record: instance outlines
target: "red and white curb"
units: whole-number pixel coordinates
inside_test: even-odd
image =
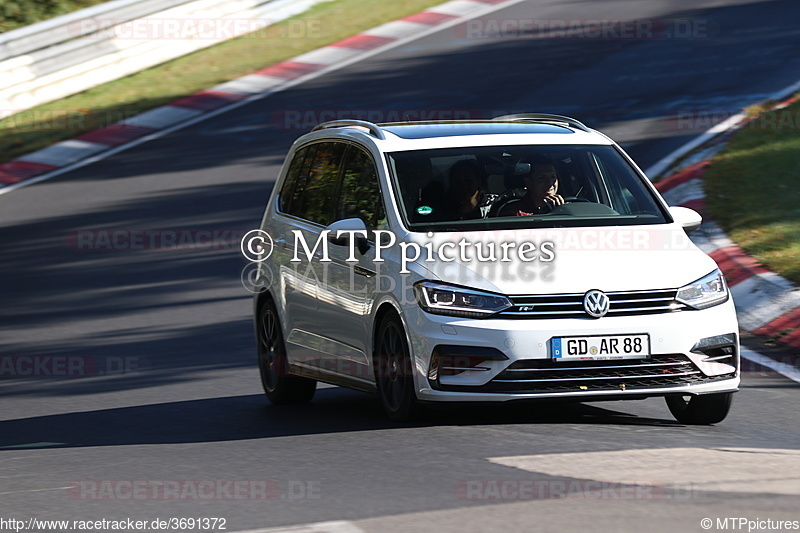
[[[693,241],[716,261],[724,273],[733,296],[741,329],[760,335],[772,338],[778,343],[795,348],[800,348],[800,289],[784,278],[766,268],[755,259],[749,256],[724,233],[714,222],[707,219],[705,212],[705,194],[702,177],[710,162],[710,157],[724,145],[718,138],[693,157],[683,162],[684,168],[654,184],[669,204],[689,207],[703,214],[704,222],[700,229],[691,235]],[[735,130],[744,124],[740,123],[728,125],[725,130],[716,128],[715,135]],[[794,97],[780,103],[775,109],[784,107],[794,102]]]
[[[58,171],[84,161],[90,162],[119,151],[122,146],[134,146],[140,141],[173,131],[255,99],[262,98],[312,78],[441,29],[497,10],[522,0],[453,0],[421,12],[382,25],[362,33],[228,82],[180,99],[168,105],[153,109],[134,117],[53,145],[0,165],[0,194],[58,175]]]

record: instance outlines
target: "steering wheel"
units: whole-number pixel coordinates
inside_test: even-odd
[[[510,188],[501,193],[494,201],[487,216],[488,217],[494,217],[499,216],[500,211],[507,203],[521,199],[525,193],[525,189],[514,188]]]
[[[509,203],[520,199],[525,195],[525,189],[508,189],[498,196],[491,208],[488,217],[497,217],[504,206]],[[564,203],[578,202],[593,203],[592,200],[578,196],[569,196],[563,197]]]
[[[565,203],[576,202],[583,202],[592,203],[592,201],[583,197],[575,196],[570,196],[566,197],[562,197]]]

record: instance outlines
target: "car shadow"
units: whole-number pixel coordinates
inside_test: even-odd
[[[273,406],[261,395],[243,395],[125,407],[24,418],[0,422],[0,450],[15,450],[47,447],[56,448],[233,441],[303,435],[386,430],[400,428],[451,426],[582,424],[595,425],[677,426],[674,421],[641,417],[602,407],[572,402],[528,402],[505,404],[462,404],[451,406],[422,406],[415,421],[407,423],[390,422],[384,415],[379,402],[375,396],[336,387],[320,389],[310,404],[290,406]]]

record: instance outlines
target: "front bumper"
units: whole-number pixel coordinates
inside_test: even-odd
[[[689,310],[638,316],[533,320],[499,318],[480,320],[455,318],[428,314],[417,307],[407,307],[404,312],[415,361],[415,381],[418,399],[425,401],[503,401],[539,398],[615,399],[628,399],[675,394],[702,394],[736,391],[739,384],[739,359],[738,328],[733,304],[730,300],[722,305],[699,311]],[[649,334],[651,356],[647,359],[563,362],[552,359],[550,338],[580,335],[626,335]]]

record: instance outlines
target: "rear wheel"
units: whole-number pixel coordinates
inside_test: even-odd
[[[416,405],[416,398],[410,352],[404,331],[399,318],[394,313],[384,319],[378,330],[376,353],[374,359],[377,390],[387,416],[393,421],[407,421],[413,418]]]
[[[718,423],[725,419],[730,409],[733,393],[727,392],[693,396],[675,395],[666,397],[666,402],[670,411],[678,421],[685,424],[700,425],[706,425]]]
[[[272,300],[267,300],[262,304],[258,317],[258,358],[261,380],[266,395],[273,404],[292,404],[305,403],[311,400],[315,392],[316,386],[315,380],[288,375],[288,367],[284,342],[277,311]]]

